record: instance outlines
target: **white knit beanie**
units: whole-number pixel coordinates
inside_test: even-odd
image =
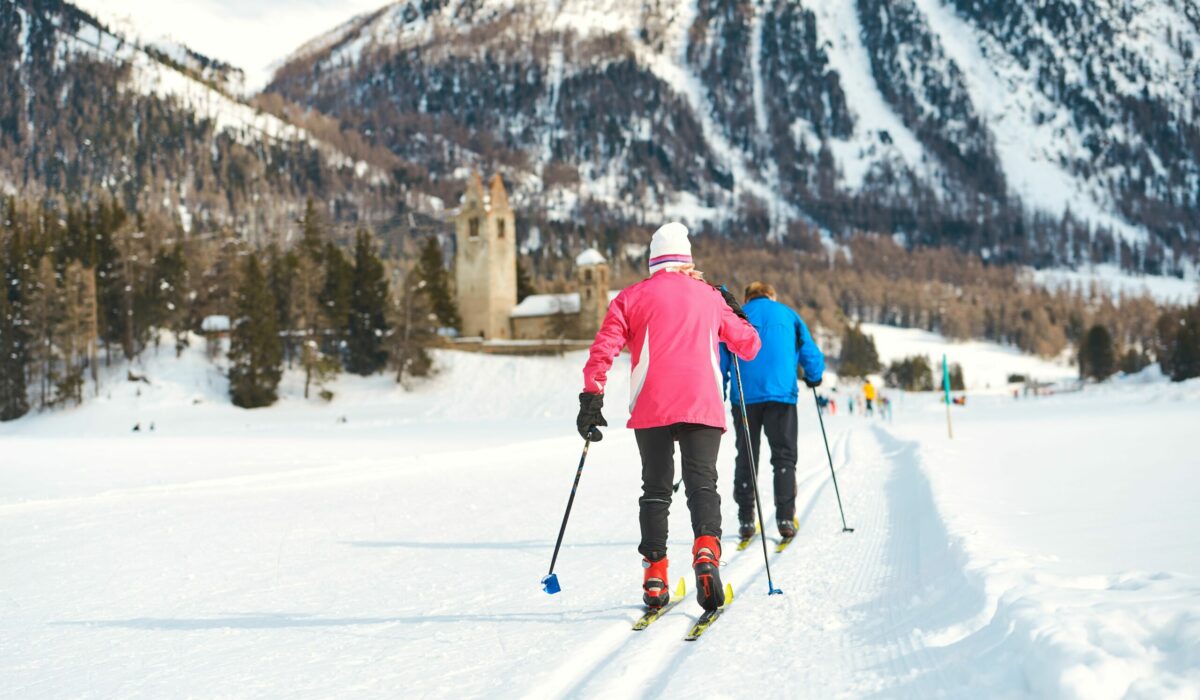
[[[663,269],[692,263],[691,249],[687,227],[677,222],[672,222],[662,226],[654,233],[650,244],[649,265],[649,271],[651,275]]]

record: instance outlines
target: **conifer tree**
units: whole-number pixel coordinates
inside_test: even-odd
[[[28,280],[22,306],[26,323],[26,334],[28,368],[38,400],[38,409],[44,409],[56,402],[52,391],[58,380],[57,370],[58,365],[56,332],[60,324],[62,308],[55,270],[49,257],[42,257],[37,263],[33,273]]]
[[[4,286],[0,287],[0,420],[16,420],[29,411],[29,397],[25,382],[25,331],[20,312],[20,281],[18,276],[20,251],[18,239],[15,234],[8,246],[0,246],[0,281]]]
[[[186,308],[189,278],[186,259],[182,244],[177,243],[170,248],[161,250],[155,255],[152,267],[151,284],[148,291],[146,324],[154,327],[156,333],[164,329],[174,330],[177,357],[181,352],[186,343],[186,323],[180,322],[186,319]]]
[[[948,368],[950,391],[965,391],[965,380],[963,370],[961,364],[957,363],[950,363]],[[943,375],[941,381],[943,382],[938,386],[945,387],[945,376]]]
[[[302,251],[295,259],[294,280],[290,302],[290,314],[299,337],[301,365],[305,372],[305,384],[304,397],[309,398],[310,387],[315,382],[320,386],[335,377],[340,367],[336,359],[322,351],[321,340],[325,316],[322,312],[320,297],[323,284],[323,274],[318,262]]]
[[[407,378],[428,376],[432,371],[434,363],[427,349],[436,342],[438,319],[429,297],[425,292],[426,281],[420,278],[418,270],[414,269],[409,275],[403,288],[403,296],[396,311],[396,331],[393,335],[391,349],[391,363],[396,372],[396,383],[404,383]]]
[[[890,364],[884,375],[884,379],[887,385],[907,391],[929,391],[933,389],[933,376],[928,357],[921,355],[917,355],[894,361]]]
[[[422,247],[416,272],[418,279],[424,282],[421,290],[428,300],[431,308],[441,326],[449,328],[461,328],[461,318],[450,289],[449,275],[443,263],[443,249],[437,236],[429,236]],[[520,278],[518,274],[518,291],[520,288]]]
[[[1171,368],[1170,375],[1173,381],[1182,381],[1200,376],[1200,302],[1178,312],[1178,325],[1174,333],[1170,364]]]
[[[331,242],[327,242],[322,253],[323,270],[321,291],[319,297],[324,316],[325,328],[323,333],[324,345],[331,352],[338,352],[348,330],[354,270],[353,266],[341,249]]]
[[[1102,325],[1096,324],[1089,328],[1079,352],[1079,364],[1081,377],[1103,380],[1112,375],[1116,370],[1116,357],[1112,337],[1107,328]]]
[[[64,365],[58,381],[57,396],[59,401],[72,400],[77,404],[82,402],[85,369],[94,362],[93,350],[96,339],[94,284],[93,272],[77,261],[71,261],[63,274],[62,292],[63,314],[59,327],[56,332]]]
[[[301,222],[302,226],[301,240],[299,245],[300,253],[307,256],[313,261],[319,264],[322,262],[322,256],[324,252],[324,225],[317,211],[313,198],[311,196],[307,199],[304,217]]]
[[[385,315],[389,304],[388,287],[383,264],[373,247],[371,237],[366,231],[359,231],[356,238],[347,339],[347,354],[346,363],[348,371],[364,376],[380,371],[386,364],[388,355],[384,343],[388,328]]]
[[[880,369],[880,362],[873,338],[862,332],[861,325],[847,326],[843,339],[838,369],[839,375],[850,377],[863,377]]]
[[[518,304],[527,297],[532,295],[537,294],[537,290],[519,257],[518,256],[516,264],[517,297]]]
[[[282,335],[282,341],[285,360],[290,367],[296,353],[293,314],[295,307],[293,300],[299,256],[292,250],[282,254],[277,245],[273,244],[268,248],[268,272],[269,284],[275,301],[276,323]]]
[[[12,421],[24,415],[29,411],[25,372],[26,356],[23,325],[20,316],[19,308],[10,297],[16,281],[15,276],[10,275],[8,270],[0,270],[5,287],[0,289],[0,421]]]
[[[255,256],[249,255],[246,260],[236,302],[236,313],[228,357],[231,363],[229,371],[230,393],[234,404],[244,408],[268,407],[277,400],[277,388],[282,375],[282,350],[275,319],[275,305],[264,273]]]

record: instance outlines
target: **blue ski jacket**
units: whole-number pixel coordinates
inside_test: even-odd
[[[762,343],[761,350],[753,360],[742,362],[740,367],[744,388],[745,403],[750,404],[773,402],[796,404],[798,399],[798,385],[797,366],[801,366],[808,381],[816,381],[822,378],[825,366],[824,355],[817,346],[806,325],[794,310],[784,304],[765,297],[759,297],[745,304],[743,310],[758,333]],[[721,344],[720,368],[727,394],[736,403],[738,394],[731,353]]]

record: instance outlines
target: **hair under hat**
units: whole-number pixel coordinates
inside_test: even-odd
[[[682,265],[692,264],[691,247],[686,226],[677,222],[671,222],[660,227],[653,235],[650,245],[649,270],[651,275],[661,270]]]

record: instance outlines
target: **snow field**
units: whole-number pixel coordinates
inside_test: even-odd
[[[940,335],[925,331],[877,324],[864,323],[861,330],[874,339],[881,364],[886,368],[890,363],[907,357],[923,355],[929,359],[934,378],[935,388],[940,389],[942,355],[946,355],[949,363],[962,364],[966,388],[973,393],[984,392],[1007,392],[1009,374],[1021,374],[1033,381],[1052,382],[1078,378],[1078,369],[1069,365],[1065,358],[1053,361],[1022,353],[1015,348],[984,341],[950,341]]]
[[[302,400],[297,375],[288,374],[279,406],[249,413],[227,405],[221,378],[195,348],[176,361],[167,350],[138,369],[152,384],[109,381],[101,398],[73,410],[0,425],[0,605],[0,697],[738,697],[1195,697],[1200,690],[1200,546],[1190,505],[1199,496],[1187,428],[1200,416],[1200,384],[1165,385],[1149,376],[1036,401],[980,396],[954,414],[956,440],[945,439],[944,410],[934,395],[897,395],[894,424],[840,414],[825,418],[851,534],[843,534],[813,407],[801,402],[797,506],[801,535],[783,556],[770,555],[772,576],[785,595],[769,597],[760,546],[733,550],[732,433],[726,433],[719,467],[727,538],[722,577],[737,589],[734,607],[696,644],[680,641],[699,611],[692,596],[643,634],[628,629],[640,612],[637,500],[640,481],[634,436],[624,428],[628,359],[618,359],[611,378],[607,436],[591,449],[556,569],[564,591],[551,597],[540,591],[582,443],[572,430],[583,353],[533,359],[440,352],[441,374],[407,392],[384,378],[341,378],[332,404]],[[671,576],[688,575],[691,534],[682,492],[671,514]],[[133,420],[157,423],[155,432],[129,433]],[[762,477],[763,502],[771,501],[771,478]]]

